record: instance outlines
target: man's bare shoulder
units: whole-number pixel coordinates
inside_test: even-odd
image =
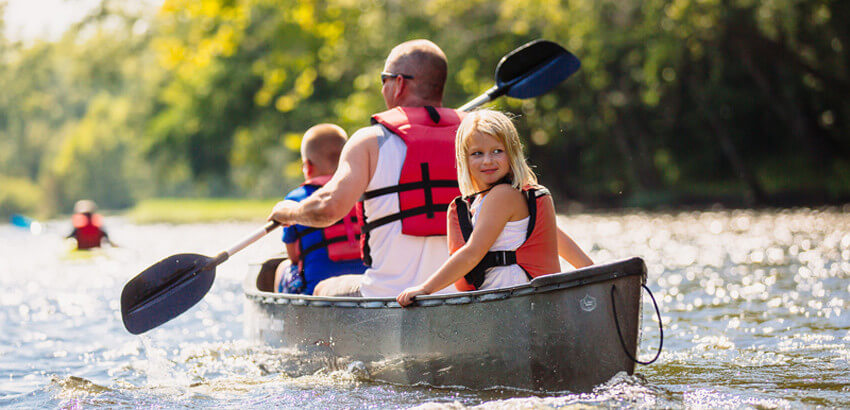
[[[357,184],[361,184],[364,190],[373,175],[377,162],[379,147],[378,139],[382,132],[381,128],[372,126],[359,129],[351,136],[344,146],[341,154],[339,167],[336,174],[358,180]],[[334,177],[332,181],[338,178]]]
[[[383,135],[383,131],[381,127],[377,125],[372,126],[364,127],[357,130],[349,139],[346,145],[367,145],[376,144],[379,137]]]

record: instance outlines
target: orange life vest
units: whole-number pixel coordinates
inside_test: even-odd
[[[479,288],[484,280],[487,268],[518,264],[528,275],[529,279],[543,275],[560,272],[560,263],[558,258],[556,217],[551,196],[548,190],[541,186],[531,186],[523,188],[529,213],[529,223],[525,241],[516,251],[489,251],[475,268],[454,284],[459,291],[470,291]],[[448,239],[450,254],[454,253],[468,241],[473,229],[469,210],[470,202],[461,197],[457,197],[452,202],[448,216]]]
[[[74,237],[77,242],[77,249],[88,249],[100,247],[104,234],[101,228],[102,222],[102,217],[98,214],[93,214],[80,213],[72,215],[72,223],[74,228]]]
[[[355,260],[361,259],[359,242],[361,231],[357,216],[354,207],[348,214],[333,225],[323,228],[306,227],[296,230],[296,239],[300,239],[306,235],[314,232],[321,231],[323,236],[323,240],[304,249],[299,241],[300,254],[299,259],[303,261],[306,255],[321,248],[327,248],[329,260],[336,262]],[[302,186],[322,187],[330,180],[331,175],[312,178],[304,182]]]
[[[371,265],[368,248],[368,234],[370,230],[401,219],[403,234],[414,236],[433,236],[446,235],[446,210],[451,200],[459,194],[454,146],[455,134],[464,113],[448,108],[429,107],[397,107],[372,116],[372,124],[381,124],[403,140],[407,148],[398,183],[399,184],[365,192],[357,207],[364,234],[360,241],[365,263]],[[398,195],[400,208],[397,212],[371,221],[364,213],[364,201],[388,194]]]

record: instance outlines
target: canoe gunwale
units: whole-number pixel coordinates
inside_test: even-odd
[[[552,274],[535,278],[530,283],[507,288],[466,292],[456,294],[419,296],[411,307],[429,307],[447,305],[459,305],[499,300],[572,288],[634,275],[641,275],[641,285],[646,283],[646,268],[641,258],[631,258],[626,260],[613,262],[609,264],[595,265],[569,272]],[[402,308],[393,297],[370,298],[354,297],[331,297],[274,293],[258,290],[255,280],[249,275],[246,279],[244,285],[245,296],[250,300],[262,304],[269,304],[337,308],[362,308],[369,309],[392,308]],[[625,268],[612,270],[607,266],[621,263]]]

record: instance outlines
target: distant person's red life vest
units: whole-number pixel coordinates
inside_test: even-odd
[[[89,249],[99,247],[104,236],[102,229],[102,217],[98,214],[91,214],[79,213],[72,216],[72,224],[75,229],[74,236],[77,242],[77,249]]]
[[[540,185],[523,188],[529,212],[529,222],[525,242],[515,251],[489,251],[474,269],[454,284],[459,291],[469,291],[478,289],[483,282],[487,268],[518,264],[526,273],[529,278],[560,272],[560,263],[558,258],[556,217],[552,199],[548,190]],[[470,202],[458,196],[451,204],[448,216],[448,233],[449,250],[452,255],[468,241],[473,229],[469,210]],[[479,219],[478,224],[487,222]]]
[[[299,259],[303,261],[306,255],[316,250],[327,247],[328,257],[331,261],[338,262],[356,260],[362,258],[359,244],[361,229],[354,207],[348,214],[333,225],[323,228],[309,228],[297,231],[296,238],[300,240],[305,235],[318,231],[322,232],[323,240],[305,249],[299,240],[299,248],[300,252]],[[312,186],[317,188],[326,184],[332,176],[328,175],[312,178],[304,182],[301,186]]]
[[[454,144],[455,134],[464,114],[454,109],[429,107],[397,107],[372,116],[372,124],[381,124],[403,140],[407,148],[398,183],[399,184],[365,192],[357,207],[364,235],[361,239],[364,262],[367,266],[371,264],[368,249],[368,232],[374,228],[400,220],[403,234],[414,236],[433,236],[446,235],[446,209],[453,198],[459,195]],[[364,202],[382,195],[398,195],[400,209],[396,213],[372,220],[364,212]]]

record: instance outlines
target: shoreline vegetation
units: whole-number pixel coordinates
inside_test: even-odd
[[[141,224],[164,223],[183,224],[228,221],[264,221],[279,199],[204,199],[158,198],[143,200],[124,213],[119,212],[135,223]]]
[[[71,212],[76,199],[91,198],[102,208],[122,212],[146,198],[274,198],[303,181],[300,170],[300,135],[313,124],[333,122],[351,134],[369,123],[369,116],[386,108],[379,77],[386,55],[397,43],[414,38],[427,38],[442,47],[450,64],[442,105],[456,108],[493,86],[495,70],[505,53],[536,38],[558,42],[582,61],[580,70],[546,94],[529,99],[502,98],[487,107],[511,113],[541,183],[554,194],[561,210],[572,200],[589,209],[709,207],[817,207],[850,201],[850,32],[846,28],[850,12],[847,2],[734,0],[717,4],[697,1],[543,2],[530,7],[518,0],[490,0],[470,5],[416,0],[397,3],[356,0],[329,3],[308,0],[169,2],[144,10],[102,0],[103,4],[55,40],[17,42],[0,35],[0,181],[0,219],[14,213],[43,217]],[[188,210],[191,221],[212,210]]]
[[[106,211],[110,214],[121,215],[138,224],[152,224],[159,223],[186,224],[231,221],[255,221],[261,224],[279,199],[237,199],[231,198],[223,199],[209,198],[205,199],[191,198],[158,198],[142,200],[135,206],[125,211]],[[835,207],[850,211],[850,198],[840,201],[805,201],[800,197],[789,196],[778,198],[775,206],[759,207],[747,206],[744,198],[734,197],[703,197],[693,196],[677,202],[645,200],[639,204],[630,201],[620,204],[615,201],[606,201],[607,207],[599,203],[592,205],[575,201],[563,200],[557,202],[556,208],[557,214],[566,216],[579,213],[609,212],[628,209],[650,212],[681,210],[756,209],[811,208]]]

